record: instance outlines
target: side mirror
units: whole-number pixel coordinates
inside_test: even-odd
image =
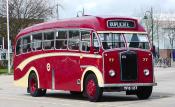
[[[93,53],[98,54],[99,52],[99,47],[93,47],[92,50]]]

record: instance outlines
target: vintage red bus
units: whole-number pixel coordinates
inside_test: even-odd
[[[126,95],[136,95],[140,99],[145,99],[149,98],[152,92],[152,87],[156,85],[154,78],[153,62],[150,43],[146,32],[136,19],[120,17],[106,17],[86,16],[76,18],[60,20],[53,22],[47,22],[29,27],[23,30],[17,35],[16,39],[14,57],[14,80],[16,85],[26,87],[30,94],[35,97],[45,95],[47,89],[60,90],[66,90],[73,94],[82,94],[87,97],[91,101],[99,101],[104,91],[126,91]]]

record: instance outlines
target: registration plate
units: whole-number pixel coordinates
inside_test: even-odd
[[[137,86],[126,86],[125,88],[124,86],[124,91],[137,90]]]

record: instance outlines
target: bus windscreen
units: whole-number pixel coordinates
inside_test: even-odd
[[[125,42],[127,45],[127,47],[137,48],[146,49],[150,49],[149,42],[148,38],[146,34],[128,33],[122,34],[120,33],[100,33],[98,34],[102,43],[103,49],[107,50],[108,49],[118,48],[125,47]]]

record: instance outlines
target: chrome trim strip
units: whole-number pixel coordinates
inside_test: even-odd
[[[104,63],[105,59],[104,60],[105,56],[104,54],[106,53],[104,51],[102,54],[102,59],[103,63],[102,61],[102,66],[103,76],[102,74],[104,82],[105,84],[105,61]]]
[[[52,90],[56,89],[55,88],[55,71],[53,67],[52,69]]]
[[[80,65],[80,68],[86,68],[91,66],[93,65]]]
[[[157,86],[157,83],[129,83],[127,84],[104,84],[104,87],[119,87],[132,86]]]

